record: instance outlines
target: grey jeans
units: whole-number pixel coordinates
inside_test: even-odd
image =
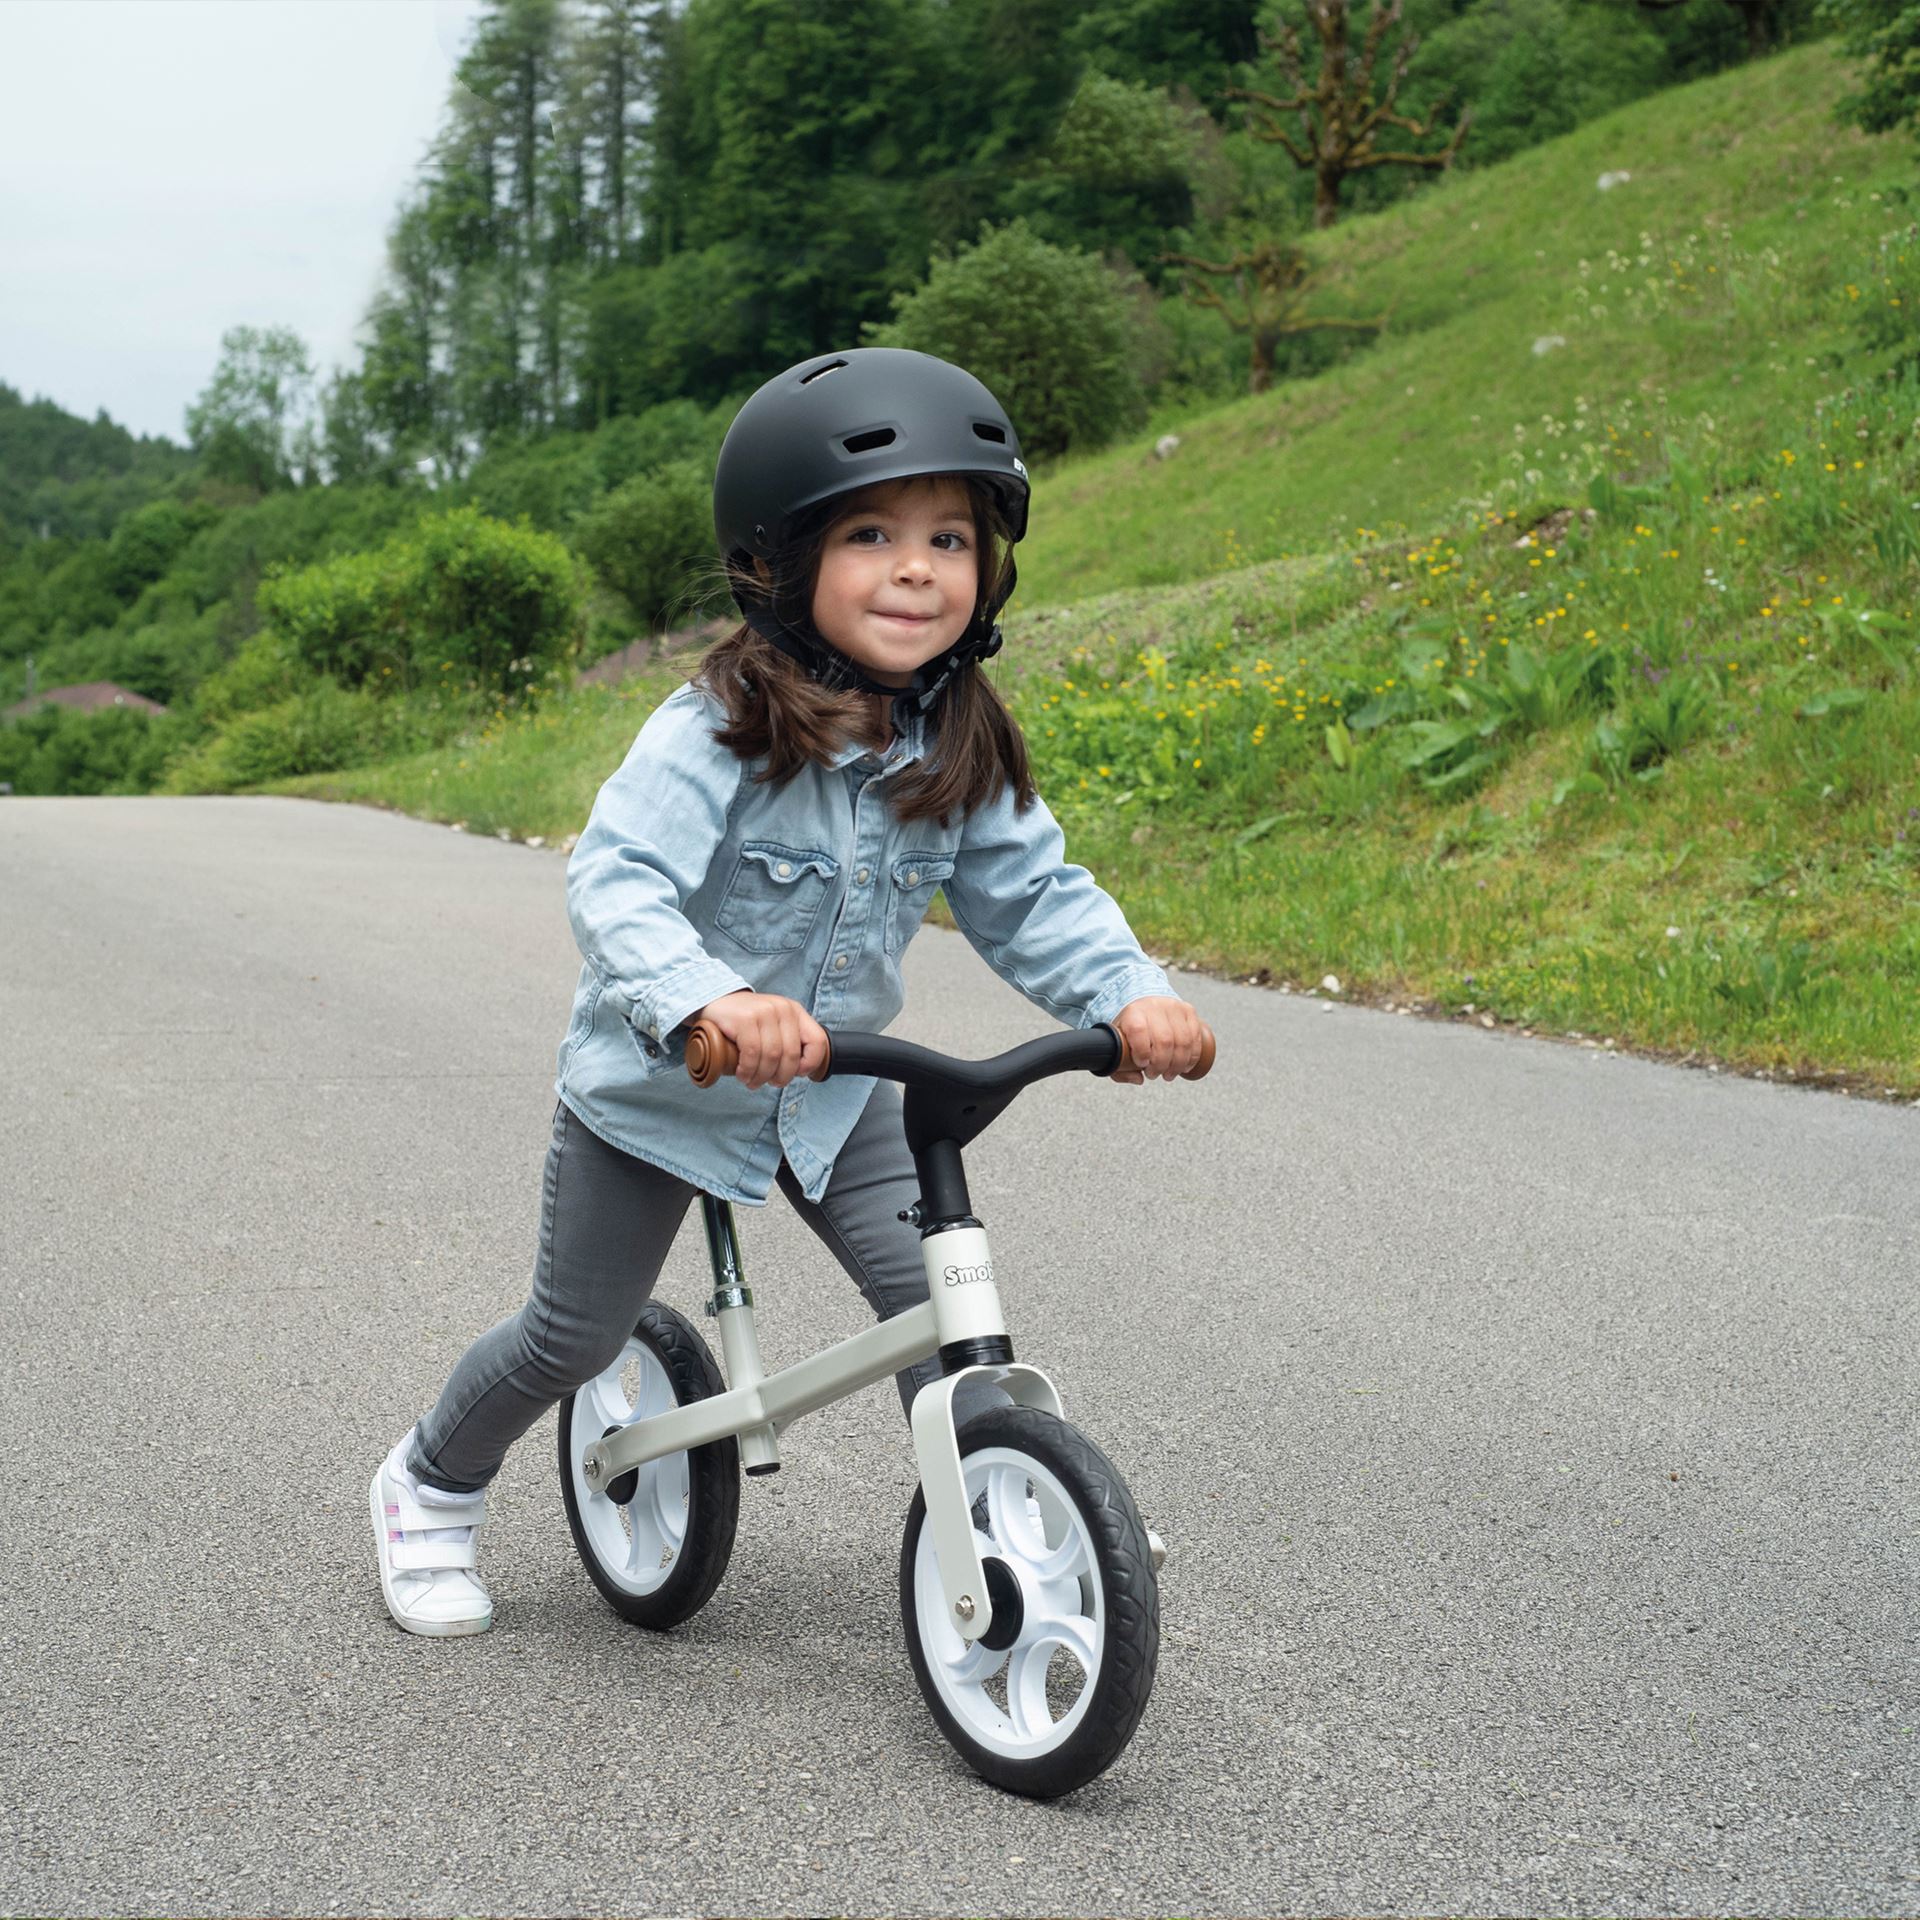
[[[494,1478],[510,1446],[551,1405],[612,1364],[629,1336],[698,1189],[602,1141],[560,1102],[545,1163],[538,1248],[530,1297],[518,1312],[480,1336],[459,1360],[432,1410],[419,1422],[406,1465],[418,1478],[452,1491],[476,1491]],[[784,1160],[776,1175],[782,1192],[853,1278],[878,1317],[890,1317],[928,1297],[918,1231],[896,1217],[918,1198],[918,1182],[905,1141],[900,1088],[881,1081],[837,1159],[821,1201],[808,1202]],[[941,1369],[932,1356],[895,1376],[904,1408]],[[992,1389],[969,1400],[967,1411],[1005,1398]]]

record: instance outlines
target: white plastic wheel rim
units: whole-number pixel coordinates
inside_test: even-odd
[[[939,1695],[964,1730],[983,1747],[1012,1760],[1044,1756],[1068,1739],[1087,1714],[1105,1649],[1105,1605],[1092,1533],[1062,1483],[1040,1460],[1012,1448],[988,1447],[966,1455],[962,1463],[969,1505],[985,1490],[992,1545],[981,1539],[982,1556],[1005,1561],[1020,1584],[1025,1617],[1014,1645],[999,1652],[963,1638],[949,1622],[930,1528],[923,1522],[917,1543],[914,1574],[915,1615],[922,1652]],[[1046,1691],[1049,1667],[1062,1650],[1080,1665],[1081,1683],[1070,1708],[1056,1719]],[[1004,1709],[987,1690],[996,1678],[1003,1678],[1007,1705]]]
[[[685,1539],[690,1501],[690,1464],[684,1451],[639,1466],[634,1498],[624,1507],[588,1484],[582,1472],[582,1452],[608,1428],[668,1411],[677,1404],[671,1381],[659,1357],[639,1337],[631,1337],[612,1366],[576,1390],[570,1425],[569,1467],[581,1526],[599,1569],[614,1586],[631,1595],[646,1595],[658,1589],[672,1574]]]

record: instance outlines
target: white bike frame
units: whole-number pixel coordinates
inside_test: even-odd
[[[762,1368],[749,1289],[744,1285],[730,1207],[709,1199],[705,1206],[717,1288],[707,1312],[718,1321],[729,1389],[630,1424],[582,1449],[582,1475],[596,1494],[639,1465],[731,1436],[738,1438],[748,1473],[767,1473],[779,1466],[779,1435],[791,1422],[958,1343],[1007,1336],[986,1233],[978,1225],[958,1225],[930,1233],[921,1240],[929,1287],[928,1301],[768,1376]],[[912,1437],[942,1586],[952,1625],[969,1642],[988,1632],[994,1615],[968,1504],[952,1410],[955,1389],[975,1376],[998,1386],[1014,1402],[1062,1416],[1061,1401],[1050,1379],[1037,1368],[1008,1361],[964,1366],[918,1392],[911,1410]]]

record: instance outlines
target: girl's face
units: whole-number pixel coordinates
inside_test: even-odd
[[[884,684],[905,687],[916,669],[953,646],[972,619],[979,587],[977,537],[969,491],[958,479],[903,480],[874,488],[859,507],[835,518],[825,533],[812,602],[813,623],[822,637]]]

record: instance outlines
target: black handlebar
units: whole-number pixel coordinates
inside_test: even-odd
[[[829,1057],[811,1077],[822,1081],[839,1071],[895,1080],[909,1086],[1008,1098],[1039,1079],[1080,1069],[1107,1077],[1133,1066],[1125,1041],[1112,1026],[1100,1026],[1045,1035],[984,1061],[959,1059],[910,1042],[871,1032],[847,1031],[829,1035]],[[696,1084],[704,1088],[737,1070],[738,1050],[711,1018],[703,1017],[692,1025],[686,1048],[687,1071]],[[1214,1035],[1206,1028],[1200,1062],[1184,1078],[1199,1079],[1211,1069],[1215,1056]]]
[[[1012,1094],[1045,1077],[1080,1069],[1107,1076],[1116,1070],[1125,1051],[1117,1033],[1105,1025],[1041,1036],[987,1060],[967,1060],[945,1055],[920,1045],[881,1034],[844,1032],[833,1035],[826,1075],[850,1073],[898,1081],[904,1085],[961,1090],[982,1094]]]
[[[1041,1036],[987,1060],[962,1060],[913,1043],[870,1032],[829,1034],[829,1056],[811,1076],[818,1081],[843,1072],[898,1081],[908,1089],[902,1107],[906,1138],[920,1177],[929,1220],[968,1216],[969,1205],[959,1152],[993,1121],[1026,1086],[1047,1077],[1080,1069],[1106,1077],[1133,1067],[1126,1041],[1112,1026],[1099,1026]],[[693,1023],[686,1047],[686,1068],[697,1085],[706,1087],[737,1070],[738,1050],[709,1016]],[[1212,1068],[1215,1050],[1213,1033],[1204,1027],[1201,1057],[1185,1078],[1199,1079]]]

